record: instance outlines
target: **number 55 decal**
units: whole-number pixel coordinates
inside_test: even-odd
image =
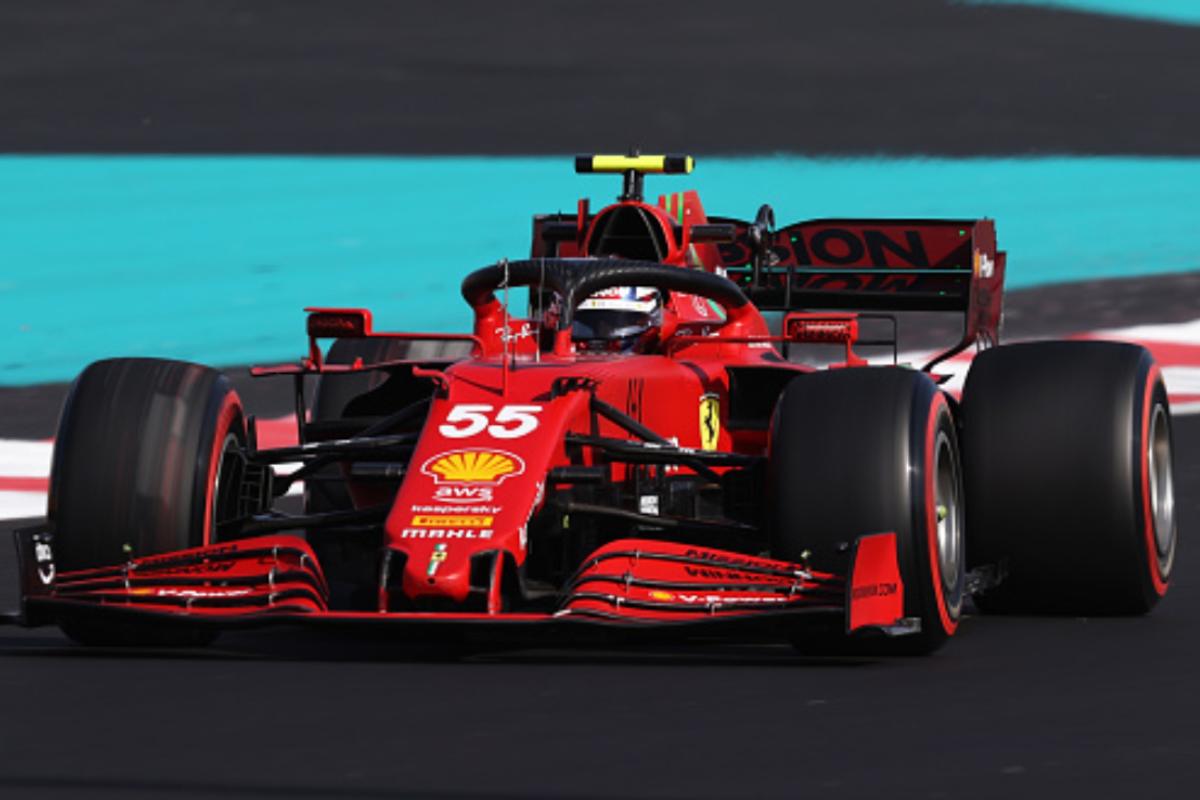
[[[531,405],[505,405],[492,417],[494,406],[486,404],[460,404],[451,409],[444,423],[439,426],[438,430],[440,434],[448,438],[459,439],[475,436],[485,431],[493,437],[500,439],[514,439],[523,437],[533,432],[540,425],[536,415],[543,410],[541,406]]]

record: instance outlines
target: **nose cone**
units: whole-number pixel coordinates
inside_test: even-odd
[[[588,396],[580,391],[541,402],[516,397],[547,397],[555,373],[539,370],[518,371],[511,376],[510,399],[497,401],[495,393],[476,388],[495,384],[496,365],[465,365],[454,367],[451,396],[436,398],[385,527],[387,546],[403,560],[403,576],[390,575],[390,592],[399,587],[409,601],[443,599],[451,606],[466,602],[473,591],[487,591],[496,574],[482,568],[495,564],[498,552],[519,566],[525,562],[528,522],[545,500],[545,477],[553,464],[565,462],[563,444],[567,423],[576,418],[586,419]]]
[[[406,597],[415,600],[427,596],[443,597],[457,604],[465,603],[470,593],[471,557],[476,551],[473,547],[456,546],[447,541],[436,542],[428,541],[415,546],[409,550],[400,589]]]

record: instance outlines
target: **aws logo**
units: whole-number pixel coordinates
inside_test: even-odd
[[[492,486],[498,485],[508,478],[525,473],[525,464],[518,455],[497,450],[477,449],[467,449],[440,454],[429,459],[422,465],[421,472],[433,478],[437,485],[452,484],[470,484]]]

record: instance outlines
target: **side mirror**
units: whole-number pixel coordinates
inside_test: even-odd
[[[364,309],[326,308],[305,308],[308,313],[307,324],[307,333],[310,338],[365,338],[373,335],[371,311]]]
[[[859,340],[859,328],[857,314],[819,314],[789,313],[783,319],[783,336],[789,342],[815,344],[845,344],[845,362],[842,366],[865,366],[867,361],[853,353],[853,345]]]

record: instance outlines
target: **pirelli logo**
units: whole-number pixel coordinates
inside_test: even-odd
[[[493,526],[494,516],[476,515],[413,515],[410,525],[416,527],[455,528],[488,528]]]

